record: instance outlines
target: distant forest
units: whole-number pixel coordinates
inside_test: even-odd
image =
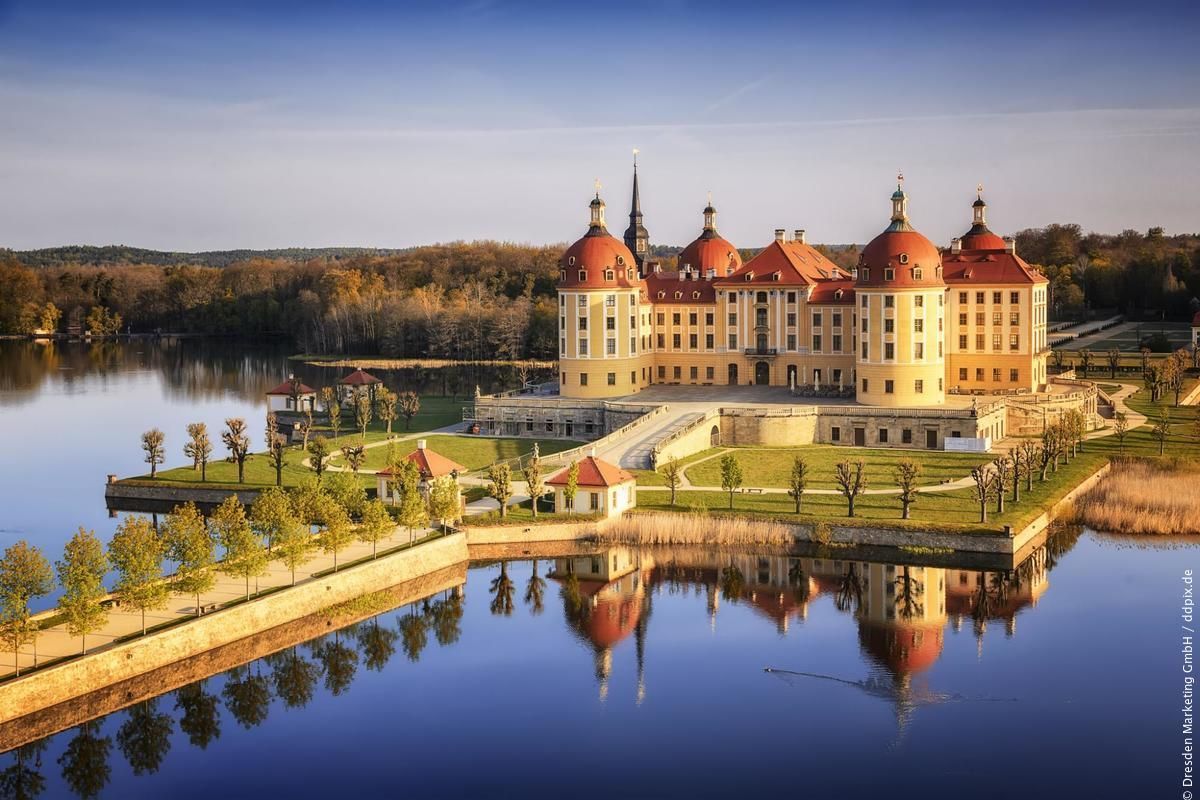
[[[485,241],[433,245],[400,250],[349,248],[217,251],[205,253],[169,253],[125,247],[65,247],[23,252],[0,251],[0,334],[26,334],[36,329],[200,333],[249,336],[286,335],[306,352],[462,359],[556,357],[556,263],[564,245],[535,246]],[[1136,318],[1183,319],[1200,304],[1200,234],[1167,236],[1160,228],[1111,235],[1082,232],[1079,226],[1057,224],[1016,233],[1017,253],[1050,277],[1053,319],[1083,318],[1090,310],[1120,310]],[[816,246],[836,263],[848,268],[856,263],[860,249],[857,245]],[[657,246],[651,254],[672,270],[679,247]]]

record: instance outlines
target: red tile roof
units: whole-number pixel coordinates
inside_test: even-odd
[[[961,252],[956,254],[948,253],[943,255],[943,277],[947,284],[977,283],[982,284],[1024,284],[1047,283],[1046,277],[1035,270],[1013,253],[990,251]]]
[[[1195,315],[1192,320],[1192,327],[1200,327],[1200,310]]]
[[[860,263],[857,282],[859,286],[892,287],[941,287],[943,283],[936,268],[943,263],[938,248],[925,236],[914,230],[896,230],[888,229],[874,238],[863,250]],[[890,267],[893,271],[893,277],[888,281],[885,271]],[[921,270],[920,280],[915,277],[917,268]]]
[[[638,285],[636,260],[626,245],[612,236],[604,228],[595,228],[564,251],[559,263],[560,277],[558,284],[559,289],[591,288],[634,288]],[[604,273],[610,269],[614,279],[606,281]]]
[[[831,278],[835,275],[846,276],[845,272],[811,246],[800,242],[775,240],[733,274],[725,277],[718,277],[716,282],[718,286],[731,288],[748,284],[758,287],[764,284],[790,286],[806,286]]]
[[[615,465],[592,456],[588,456],[578,462],[579,471],[577,485],[589,487],[604,486],[613,486],[635,480],[634,476]],[[547,485],[566,486],[569,467],[557,473],[547,481]]]
[[[652,273],[644,279],[645,292],[649,301],[656,304],[667,304],[676,303],[681,304],[714,303],[716,299],[713,281],[704,279],[698,275],[693,279],[679,280],[679,272],[671,272]]]
[[[716,269],[716,276],[724,276],[731,268],[735,271],[742,266],[742,260],[737,250],[730,242],[711,231],[707,231],[685,247],[678,256],[677,262],[681,269],[688,266],[703,273],[709,269]]]
[[[269,396],[293,396],[293,385],[291,381],[286,381],[266,393]],[[315,394],[315,390],[300,382],[298,394]]]
[[[421,474],[422,479],[427,480],[440,477],[454,473],[462,474],[468,471],[466,467],[427,448],[419,448],[406,456],[406,460],[417,464]],[[393,475],[391,468],[386,468],[375,474],[386,477]]]
[[[849,278],[824,281],[819,282],[813,289],[808,301],[808,305],[850,305],[854,303],[855,292],[854,288],[855,282]]]
[[[359,368],[348,375],[339,382],[341,385],[356,386],[363,386],[382,383],[382,381]]]

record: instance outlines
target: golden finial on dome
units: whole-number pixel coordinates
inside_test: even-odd
[[[635,147],[632,149],[633,157],[633,163],[635,170],[637,166],[637,157],[639,153],[639,149]]]
[[[599,197],[599,193],[602,186],[600,179],[598,177],[594,179],[594,187],[597,199]]]
[[[902,188],[902,183],[903,185],[904,178],[902,170],[898,170],[897,178],[898,184],[898,188]]]

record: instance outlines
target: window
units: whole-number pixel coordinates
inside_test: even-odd
[[[1020,299],[1019,292],[1013,290],[1010,294],[1010,304],[1015,305],[1019,305]]]
[[[689,312],[689,325],[694,326],[698,325],[698,314],[695,312]]]
[[[708,350],[712,350],[714,347],[714,334],[708,332],[705,336],[705,348]]]
[[[1009,377],[1009,381],[1013,383],[1019,382],[1019,370],[1015,368],[1010,369]]]
[[[689,379],[694,382],[694,381],[698,380],[698,367],[692,366],[689,370]]]
[[[587,330],[587,324],[588,318],[584,316],[578,317],[578,329],[582,331]]]
[[[867,394],[869,383],[867,378],[862,378],[862,391]]]
[[[820,353],[822,349],[822,338],[820,334],[814,334],[812,337],[812,351],[815,353]]]
[[[1009,347],[1010,351],[1019,351],[1019,334],[1011,334],[1009,338]]]
[[[606,329],[612,331],[616,331],[616,321],[615,317],[606,317]]]
[[[975,294],[975,304],[983,304],[985,301],[985,293],[981,291],[977,291]]]
[[[963,312],[959,314],[959,325],[964,326],[968,325],[968,317],[967,313]]]
[[[914,332],[919,333],[923,333],[923,324],[924,320],[921,318],[915,318],[914,321]]]
[[[912,444],[912,430],[907,428],[902,429],[902,444]]]
[[[968,346],[967,341],[968,337],[964,334],[959,335],[959,341],[958,345],[960,350],[966,350]]]
[[[788,291],[786,294],[786,301],[788,304],[792,304],[796,303],[797,295],[795,291]]]
[[[924,308],[924,295],[918,295],[914,297],[914,306],[918,308]]]
[[[976,368],[975,373],[975,380],[981,382],[984,380],[984,372],[983,368]]]
[[[915,393],[919,394],[923,394],[923,379],[916,379],[914,382],[914,389]]]
[[[992,323],[994,326],[998,326],[1002,324],[1002,312],[997,311],[993,313]]]
[[[840,386],[842,382],[842,369],[832,369],[832,381]]]
[[[868,319],[864,316],[861,322],[861,328],[863,333],[868,333]]]
[[[984,350],[986,346],[985,342],[986,342],[985,334],[976,334],[975,341],[975,349],[980,351]]]
[[[728,339],[728,348],[731,350],[737,350],[737,334],[729,334]]]
[[[693,350],[698,349],[698,334],[694,333],[689,334],[689,348]]]
[[[681,333],[676,333],[672,335],[672,347],[677,350],[681,348]]]
[[[870,269],[867,267],[861,267],[860,270],[861,280],[865,282],[870,280]]]
[[[657,371],[659,380],[665,380],[666,376],[666,370],[665,366],[660,365]]]
[[[838,353],[842,352],[842,336],[839,334],[834,334],[832,338],[832,352]]]
[[[912,273],[914,280],[922,280],[923,272],[921,268],[915,267],[912,271]]]
[[[914,356],[916,360],[923,360],[924,356],[924,345],[921,341],[914,344]]]
[[[612,372],[607,373],[607,384],[610,386],[616,386],[616,374]]]
[[[616,307],[616,296],[611,294],[605,296],[605,307]]]
[[[676,381],[680,380],[682,376],[681,367],[679,366],[673,366],[673,377]]]
[[[884,444],[888,443],[888,428],[879,428],[877,432],[877,439],[878,443]]]
[[[630,385],[636,385],[637,379],[636,371],[631,371],[630,376]]]
[[[868,296],[864,294],[861,299],[861,305],[864,309],[868,307]]]
[[[834,425],[831,429],[831,442],[840,442],[840,427]],[[864,392],[865,390],[865,379],[864,381]]]
[[[584,356],[588,355],[588,340],[585,338],[579,340],[578,347],[579,355]]]
[[[993,382],[1000,382],[1000,378],[1001,372],[1000,368],[993,368],[992,373],[992,378]]]
[[[894,278],[894,268],[884,268],[884,281],[892,281]]]
[[[1019,312],[1010,312],[1010,325],[1015,326],[1020,325],[1020,316]]]
[[[587,270],[579,270],[578,274],[578,278],[580,282],[586,282],[587,278]]]
[[[894,318],[886,318],[884,321],[884,333],[890,334],[894,332]]]
[[[567,347],[567,341],[565,337],[560,340],[560,354],[565,356]]]
[[[786,349],[790,351],[796,351],[796,341],[797,343],[796,335],[789,333],[786,338]]]
[[[568,373],[562,372],[560,375],[560,384],[566,385],[567,383]]]
[[[868,356],[868,342],[863,342],[861,346],[861,356],[862,360],[867,360]]]
[[[884,390],[886,394],[890,394],[894,393],[894,381],[889,379],[884,381],[885,385]]]
[[[681,321],[681,315],[678,311],[672,314],[672,324],[676,326],[680,325]]]
[[[884,308],[890,308],[894,307],[894,296],[890,295],[884,295]]]
[[[842,314],[839,312],[834,312],[832,315],[832,325],[834,328],[838,328],[842,327]]]
[[[894,343],[888,342],[884,344],[885,350],[884,356],[885,360],[894,360]]]
[[[1002,301],[1002,292],[996,291],[992,293],[992,300],[993,304],[1000,304]]]
[[[659,333],[657,336],[657,346],[660,350],[665,348],[665,334]]]
[[[604,275],[604,280],[610,282],[615,279],[615,274],[613,270],[605,270]]]
[[[812,325],[814,328],[818,328],[822,326],[822,313],[814,313],[812,316]]]
[[[599,510],[600,506],[600,500],[601,494],[597,492],[589,492],[590,502],[590,508],[593,512]]]
[[[968,304],[968,292],[959,292],[958,297],[958,302],[961,304]]]
[[[999,351],[1001,348],[1001,334],[993,334],[992,339],[992,351]]]
[[[737,315],[734,313],[728,313],[728,325],[731,327],[735,327],[737,323]]]
[[[968,376],[968,372],[967,368],[959,368],[959,381],[966,381]]]
[[[710,381],[714,379],[715,375],[714,367],[710,366],[706,368],[706,379]]]
[[[710,326],[714,325],[714,313],[710,311],[705,313],[705,325]]]
[[[793,328],[796,324],[796,316],[795,312],[788,312],[786,315],[786,325]]]
[[[985,325],[985,321],[986,317],[984,312],[977,312],[975,316],[975,323],[977,326],[981,326]]]
[[[665,314],[660,311],[657,315],[657,326],[665,326]]]
[[[606,339],[606,354],[611,356],[612,355],[616,355],[616,340],[612,338]]]
[[[580,386],[588,386],[588,373],[580,373]]]

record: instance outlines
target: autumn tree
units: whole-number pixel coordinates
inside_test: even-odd
[[[410,430],[412,420],[420,411],[421,404],[419,396],[414,391],[406,391],[401,394],[399,400],[399,409],[401,414],[405,419],[405,430]]]
[[[910,508],[917,498],[918,479],[921,472],[920,465],[910,459],[901,459],[896,465],[894,472],[894,480],[899,490],[899,495],[902,508],[902,519],[910,519]]]
[[[165,459],[165,436],[160,429],[154,428],[143,433],[141,437],[142,447],[145,454],[144,460],[150,465],[150,478],[155,478],[158,465],[163,463]]]
[[[848,504],[848,517],[855,517],[855,500],[867,487],[864,462],[860,459],[852,462],[848,461],[839,462],[835,467],[835,481],[840,491],[846,499]]]
[[[267,415],[265,432],[268,460],[276,475],[276,487],[282,486],[282,472],[285,465],[285,459],[287,444],[287,438],[278,432],[278,423],[276,413],[270,410]]]
[[[1089,349],[1085,348],[1079,352],[1079,364],[1082,375],[1083,378],[1087,378],[1092,365],[1094,361],[1094,355]]]
[[[353,394],[353,408],[355,424],[360,434],[360,440],[365,441],[366,434],[373,415],[373,405],[369,394],[364,390],[359,389]]]
[[[250,579],[263,575],[267,571],[268,557],[261,541],[255,534],[246,515],[244,507],[235,495],[230,495],[213,511],[210,522],[214,536],[223,548],[224,554],[220,570],[231,577],[242,577],[245,582],[245,599],[250,599]]]
[[[119,524],[108,549],[109,560],[118,577],[113,592],[121,606],[131,608],[141,613],[143,636],[146,632],[145,613],[149,610],[155,610],[165,606],[169,597],[169,588],[162,575],[162,561],[165,555],[163,543],[148,518],[138,515],[133,515],[126,518]]]
[[[538,444],[535,441],[531,454],[522,469],[524,479],[527,485],[531,503],[531,510],[534,520],[538,518],[538,501],[545,492],[545,484],[541,458]]]
[[[201,422],[187,424],[188,441],[184,446],[184,454],[193,460],[193,469],[202,471],[202,482],[206,482],[206,468],[213,449],[207,430],[206,424]]]
[[[1110,377],[1115,379],[1121,362],[1121,351],[1116,348],[1111,348],[1107,353],[1107,359],[1110,370]]]
[[[365,448],[361,445],[346,445],[341,448],[341,452],[353,474],[357,475],[365,461],[366,457]]]
[[[794,508],[796,515],[801,512],[802,499],[807,487],[808,474],[809,470],[808,464],[802,456],[796,456],[793,460],[792,466],[789,476],[789,485],[788,494],[794,499]]]
[[[229,452],[231,459],[238,465],[238,483],[244,483],[244,464],[249,457],[250,449],[250,442],[245,421],[241,418],[226,418],[226,430],[222,432],[222,440]]]
[[[201,593],[211,590],[215,584],[215,544],[206,522],[193,502],[188,502],[175,508],[166,518],[163,535],[166,556],[178,564],[173,583],[175,591],[194,596],[196,600],[196,616],[201,614]]]
[[[1116,412],[1113,425],[1114,435],[1118,442],[1120,455],[1124,455],[1125,449],[1125,443],[1129,429],[1129,421],[1125,412]]]
[[[506,462],[497,462],[490,466],[487,473],[489,482],[486,488],[487,494],[498,501],[501,520],[507,516],[507,505],[513,494],[511,482],[511,469]]]
[[[32,621],[29,606],[32,600],[50,593],[54,588],[53,571],[39,548],[30,545],[24,540],[20,540],[6,549],[0,561],[0,637],[13,653],[16,672],[19,676],[19,651],[21,646],[30,642],[36,643],[37,627]]]
[[[393,519],[382,502],[378,498],[365,503],[357,533],[359,541],[372,544],[372,558],[377,557],[377,544],[390,535],[395,526]]]
[[[1171,433],[1171,419],[1168,411],[1164,407],[1160,412],[1153,425],[1152,429],[1152,433],[1159,446],[1159,456],[1163,455],[1165,450],[1165,445]]]
[[[270,487],[260,492],[251,505],[249,516],[251,527],[264,543],[269,555],[287,522],[295,516],[292,503],[285,491],[278,487]]]
[[[376,392],[376,411],[378,418],[386,424],[386,433],[390,437],[392,433],[392,426],[398,415],[398,405],[399,399],[397,395],[384,386],[379,386]]]
[[[575,501],[578,490],[579,470],[579,466],[578,462],[573,460],[567,468],[566,481],[562,489],[563,501],[569,513],[573,514],[575,509]]]
[[[294,516],[286,516],[280,520],[275,539],[275,555],[290,570],[292,586],[296,584],[296,569],[308,561],[316,544],[308,525]]]
[[[720,460],[720,466],[721,486],[728,494],[729,509],[733,509],[735,492],[743,485],[743,471],[740,463],[733,453],[725,453]]]
[[[63,559],[56,563],[56,571],[63,593],[58,604],[58,610],[65,618],[69,635],[81,637],[81,652],[86,653],[86,636],[102,628],[108,618],[108,613],[102,602],[107,593],[102,581],[110,568],[102,543],[93,531],[81,527],[64,548]]]
[[[309,438],[312,432],[314,424],[314,417],[312,408],[306,408],[299,422],[299,430],[302,437],[301,450],[307,452],[308,448]]]
[[[461,510],[460,491],[457,483],[451,475],[445,475],[431,481],[429,489],[429,513],[431,517],[439,520],[443,529],[450,523],[457,522],[460,516]]]
[[[325,437],[318,435],[313,438],[308,447],[309,457],[309,462],[316,475],[317,480],[319,483],[324,471],[329,454],[329,450],[327,441]]]
[[[321,392],[322,404],[325,410],[334,439],[338,438],[341,424],[341,403],[336,391],[333,387],[323,387]]]
[[[349,516],[341,504],[328,497],[321,507],[319,523],[320,529],[318,536],[321,548],[324,552],[333,556],[333,565],[335,573],[338,568],[338,555],[353,539],[354,533]]]
[[[662,474],[670,491],[670,504],[673,508],[676,504],[677,492],[682,482],[682,470],[677,457],[671,456],[661,469]],[[573,497],[570,504],[573,505]]]

